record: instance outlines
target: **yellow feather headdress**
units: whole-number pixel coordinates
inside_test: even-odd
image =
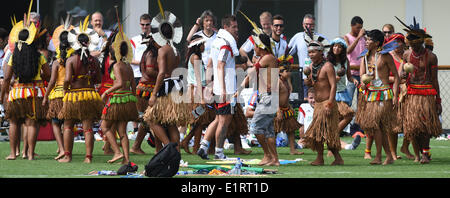
[[[127,63],[131,63],[131,62],[133,58],[133,52],[131,46],[131,42],[123,31],[123,25],[120,20],[118,12],[118,6],[115,6],[116,10],[116,15],[118,23],[118,32],[113,43],[112,44],[113,50],[114,48],[115,56],[117,61],[121,61]],[[123,56],[120,53],[120,49],[122,44],[125,44],[126,45],[128,49],[127,51],[127,55]]]
[[[270,39],[270,43],[272,43],[268,46],[263,43],[259,37],[260,35],[265,34],[262,29],[259,28],[255,22],[254,22],[246,15],[241,11],[239,10],[240,13],[246,18],[253,28],[253,33],[256,35],[251,35],[252,38],[254,42],[257,47],[263,49],[268,49],[273,55],[273,49],[275,45],[275,44],[272,38],[269,35]]]
[[[18,49],[21,50],[21,46],[25,43],[29,46],[35,40],[38,30],[35,25],[34,23],[30,23],[30,14],[33,3],[33,0],[31,0],[30,3],[28,11],[24,16],[24,20],[19,22],[16,22],[15,15],[11,20],[13,24],[13,27],[9,35],[9,39],[10,45],[15,45],[13,44],[17,43]],[[19,40],[19,33],[23,31],[28,31],[28,36],[26,40],[24,41]]]

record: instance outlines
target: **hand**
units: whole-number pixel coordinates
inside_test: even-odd
[[[149,107],[153,107],[156,103],[156,97],[153,93],[152,96],[150,98],[148,103]]]
[[[42,103],[43,108],[45,105],[46,107],[46,104],[48,100],[48,98],[46,97],[44,97]]]
[[[336,76],[336,82],[339,82],[341,78],[340,76]]]
[[[393,109],[395,109],[398,105],[399,99],[398,101],[398,96],[395,96],[395,94],[392,100],[393,104]]]
[[[220,96],[219,101],[219,103],[225,103],[227,98],[227,94],[226,93],[222,93]]]
[[[107,96],[108,94],[107,95],[105,91],[101,96],[102,101],[103,101],[105,104],[107,100]]]
[[[310,87],[314,86],[313,85],[313,83],[310,77],[309,76],[304,80],[304,84]]]
[[[198,19],[197,17],[196,24],[198,24],[198,25],[200,29],[200,25],[201,19],[200,16]]]
[[[354,79],[353,78],[353,82],[356,87],[358,87],[359,83],[358,80]]]
[[[365,34],[365,29],[361,29],[358,35],[359,38],[363,37]]]

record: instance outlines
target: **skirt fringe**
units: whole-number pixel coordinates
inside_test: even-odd
[[[427,96],[421,95],[406,95],[404,103],[402,105],[402,118],[403,122],[402,124],[405,137],[411,140],[413,138],[421,135],[422,134],[429,135],[433,137],[438,137],[442,132],[442,126],[437,113],[436,108],[436,101],[435,96],[431,95]]]

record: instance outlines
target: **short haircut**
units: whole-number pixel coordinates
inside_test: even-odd
[[[303,21],[306,19],[311,19],[315,21],[315,17],[311,14],[306,14],[303,19]]]
[[[366,33],[368,38],[369,37],[372,40],[376,42],[377,40],[379,43],[378,47],[381,47],[383,45],[384,41],[384,35],[380,30],[376,29],[369,31]]]
[[[140,20],[151,20],[151,16],[148,14],[144,14],[140,16]]]
[[[272,19],[272,14],[270,12],[267,11],[263,12],[260,16],[260,20],[263,19],[273,20]]]
[[[363,19],[362,18],[358,16],[354,16],[351,20],[351,25],[353,26],[357,24],[359,24],[363,25]]]
[[[307,93],[308,96],[310,93],[315,94],[315,89],[313,87],[309,87]]]
[[[222,27],[226,26],[230,26],[232,21],[237,21],[236,17],[237,16],[228,14],[224,16],[221,21],[222,25]]]
[[[284,22],[285,21],[283,16],[279,14],[278,14],[274,16],[273,19],[274,20],[282,20]]]

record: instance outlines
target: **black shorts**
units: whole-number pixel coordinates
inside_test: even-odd
[[[227,103],[217,103],[213,106],[215,106],[215,109],[216,115],[231,115],[231,105],[228,101]]]

